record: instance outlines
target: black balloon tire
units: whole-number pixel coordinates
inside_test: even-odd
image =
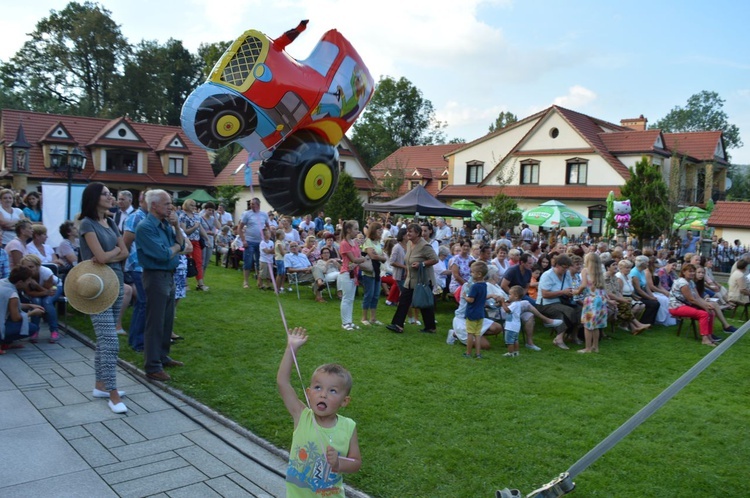
[[[273,152],[270,158],[262,162],[258,173],[261,190],[265,198],[275,210],[282,214],[289,215],[311,214],[326,204],[335,190],[339,175],[339,158],[337,149],[326,141],[321,135],[311,130],[300,130],[285,138]],[[312,199],[305,192],[305,180],[312,167],[324,164],[330,170],[331,180],[327,193],[317,199]]]
[[[251,104],[242,97],[230,94],[218,94],[205,99],[197,109],[195,119],[195,133],[201,144],[210,149],[216,150],[240,138],[245,137],[253,133],[257,126],[257,113]],[[232,135],[222,136],[215,131],[220,121],[225,116],[231,116],[237,119],[239,127]]]

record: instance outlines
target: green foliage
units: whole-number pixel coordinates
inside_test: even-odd
[[[488,204],[481,209],[483,226],[488,227],[495,227],[501,230],[511,229],[519,225],[522,219],[522,212],[519,210],[517,202],[512,198],[501,192],[492,198]]]
[[[134,53],[124,65],[124,77],[119,80],[114,92],[115,96],[112,110],[115,115],[128,115],[134,120],[143,122],[179,126],[181,108],[188,95],[197,85],[201,77],[202,61],[185,49],[179,40],[169,39],[163,46],[154,41],[143,41],[134,48]]]
[[[489,132],[491,133],[507,126],[518,121],[518,119],[516,115],[510,112],[505,111],[500,113],[495,122],[490,124],[489,128]]]
[[[222,185],[217,187],[216,187],[214,195],[219,201],[221,203],[225,204],[227,212],[234,213],[236,203],[239,199],[239,193],[243,190],[243,186],[231,185]]]
[[[363,462],[360,472],[345,476],[345,482],[373,496],[385,498],[490,497],[498,488],[518,488],[527,493],[554,478],[626,421],[710,351],[688,333],[675,337],[675,329],[657,326],[636,337],[616,329],[611,340],[601,341],[599,354],[583,355],[553,347],[549,330],[537,323],[535,341],[543,350],[535,353],[521,347],[521,357],[507,359],[502,335],[488,338],[492,346],[482,361],[462,359],[463,345],[446,346],[445,333],[452,321],[455,303],[438,301],[438,334],[419,334],[420,326],[407,325],[405,334],[397,336],[382,327],[366,327],[354,333],[341,330],[338,300],[316,303],[309,287],[300,287],[301,300],[293,292],[279,296],[290,327],[305,326],[311,338],[297,356],[303,381],[294,372],[292,382],[300,396],[314,369],[324,363],[337,362],[351,370],[354,382],[349,405],[340,412],[356,421]],[[745,496],[750,468],[750,443],[746,437],[750,383],[747,369],[750,341],[740,340],[656,413],[575,479],[578,488],[571,496],[608,497]],[[274,293],[242,288],[242,272],[209,265],[205,276],[210,292],[189,291],[178,307],[174,331],[186,339],[172,346],[171,357],[185,362],[185,367],[170,370],[170,387],[184,392],[279,447],[290,448],[293,425],[276,388],[276,372],[287,341]],[[143,356],[129,349],[126,336],[120,336],[120,357],[142,369]],[[77,328],[93,338],[90,318],[70,311],[67,315]],[[377,319],[388,323],[395,310],[384,306],[381,298]],[[123,326],[127,331],[131,310],[127,310]],[[353,307],[359,313],[361,292]]]
[[[37,111],[64,111],[75,114],[90,115],[108,115],[108,106],[112,101],[112,90],[119,77],[118,68],[122,65],[129,50],[129,46],[119,27],[110,17],[110,12],[96,3],[86,2],[82,4],[71,2],[60,13],[52,10],[49,16],[38,22],[30,38],[3,68],[3,79],[5,84],[15,90],[27,107]],[[40,107],[58,101],[60,105],[53,109]]]
[[[362,225],[364,211],[361,200],[353,179],[350,175],[342,171],[340,174],[338,184],[333,194],[325,207],[326,216],[330,217],[334,222],[339,219],[350,220],[358,220]]]
[[[228,42],[217,42],[209,44],[203,42],[198,49],[198,55],[202,62],[202,67],[203,77],[207,78],[214,66],[220,59],[224,52],[231,46],[232,42],[226,41]]]
[[[384,166],[384,176],[379,180],[380,186],[384,191],[386,195],[390,200],[399,197],[399,192],[406,178],[406,168],[409,164],[402,164],[401,160],[395,159],[391,160],[389,159]]]
[[[361,117],[357,120],[352,129],[352,141],[368,168],[373,166],[401,147],[406,146],[425,145],[445,142],[444,128],[445,124],[436,120],[432,103],[423,97],[422,92],[403,76],[398,80],[385,75],[380,79],[372,98]]]
[[[728,122],[728,117],[723,108],[725,100],[721,99],[718,92],[705,91],[692,95],[688,100],[686,107],[675,107],[663,118],[652,124],[649,128],[660,129],[665,132],[686,132],[722,130],[725,142],[727,148],[741,148],[743,143],[740,137],[740,131],[737,126]]]
[[[746,166],[731,165],[729,169],[729,176],[732,181],[732,187],[727,192],[727,200],[740,201],[746,201],[750,200],[750,168]]]
[[[454,137],[447,142],[449,144],[463,144],[467,142],[466,139],[458,137]]]
[[[644,157],[630,169],[631,177],[621,189],[621,199],[631,199],[631,211],[630,232],[636,235],[641,243],[647,240],[657,238],[665,231],[670,229],[673,214],[670,208],[668,189],[658,168],[650,163],[648,158]]]

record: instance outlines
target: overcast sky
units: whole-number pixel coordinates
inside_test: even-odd
[[[738,125],[746,147],[730,150],[734,162],[750,164],[750,38],[748,34],[749,2],[718,0],[710,2],[691,0],[570,1],[512,0],[383,0],[376,2],[335,0],[104,0],[104,4],[129,41],[179,39],[193,52],[202,43],[233,39],[251,27],[275,38],[302,19],[310,19],[307,31],[287,49],[292,56],[303,60],[325,30],[336,28],[357,48],[376,80],[382,75],[407,78],[433,103],[439,119],[448,123],[447,136],[472,140],[484,134],[500,111],[510,111],[520,118],[555,104],[615,123],[643,114],[651,123],[663,117],[675,106],[684,106],[690,96],[704,90],[716,91],[724,100],[729,122]],[[0,21],[0,60],[6,61],[19,49],[37,22],[53,9],[62,10],[68,2],[60,0],[6,1]]]

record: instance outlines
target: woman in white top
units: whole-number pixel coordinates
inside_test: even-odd
[[[9,243],[14,238],[16,224],[21,220],[27,219],[26,218],[21,210],[13,207],[14,197],[13,191],[9,189],[2,189],[0,192],[0,227],[3,231],[2,238],[2,242],[3,246]]]
[[[28,254],[36,255],[40,259],[42,264],[55,264],[61,267],[65,265],[65,263],[57,257],[52,247],[47,244],[46,243],[48,237],[47,233],[47,229],[44,225],[38,224],[34,224],[32,227],[32,241],[26,245]]]

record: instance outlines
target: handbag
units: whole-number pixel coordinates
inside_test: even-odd
[[[187,259],[187,277],[190,278],[194,277],[198,275],[198,272],[196,264],[193,258],[189,257]]]
[[[431,288],[427,280],[426,271],[423,264],[420,264],[418,271],[418,280],[413,292],[412,301],[412,307],[423,309],[434,307],[434,300]]]
[[[365,261],[359,264],[359,268],[363,271],[370,273],[374,271],[373,263],[371,259],[370,258],[366,256]]]

